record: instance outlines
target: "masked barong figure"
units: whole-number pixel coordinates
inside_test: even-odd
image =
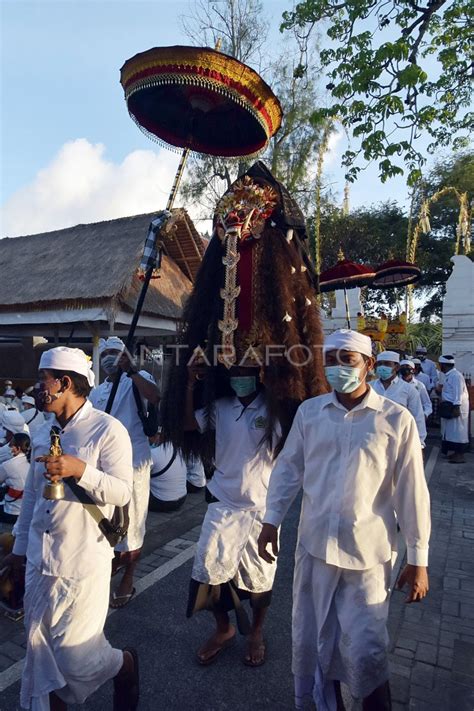
[[[214,612],[217,630],[198,652],[199,663],[210,664],[233,639],[236,631],[229,621],[228,610],[235,609],[239,632],[248,635],[244,663],[257,667],[266,660],[262,625],[269,604],[276,569],[259,558],[257,548],[270,472],[290,428],[296,408],[304,399],[326,391],[321,352],[322,334],[317,303],[317,279],[307,252],[304,216],[284,186],[275,180],[263,163],[257,162],[247,173],[239,178],[218,202],[214,219],[214,230],[184,314],[185,327],[170,374],[162,408],[165,435],[186,456],[201,456],[211,477],[208,483],[208,508],[197,547],[190,589],[188,616],[200,608]],[[248,619],[241,601],[249,598],[253,622]]]

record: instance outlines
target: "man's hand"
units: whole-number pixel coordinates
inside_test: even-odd
[[[258,552],[260,557],[268,563],[273,563],[275,560],[279,552],[278,545],[278,529],[274,526],[268,523],[264,523],[258,541]],[[266,550],[268,544],[271,544],[273,556]]]
[[[131,370],[135,370],[134,364],[125,350],[121,354],[118,363],[119,368],[124,372],[127,373]]]
[[[86,467],[86,463],[79,459],[68,454],[64,454],[60,456],[54,456],[48,455],[37,457],[35,461],[44,463],[46,471],[44,476],[52,482],[55,483],[61,479],[71,476],[79,480],[82,476]]]
[[[422,600],[427,594],[429,590],[428,570],[427,567],[407,564],[404,568],[399,576],[396,587],[401,590],[407,583],[409,588],[405,602],[408,603],[416,602]]]

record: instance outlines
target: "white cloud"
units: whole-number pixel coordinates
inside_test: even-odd
[[[162,149],[133,151],[118,165],[106,159],[104,144],[91,144],[87,139],[80,138],[64,144],[52,161],[38,173],[32,183],[20,189],[7,200],[2,209],[2,236],[17,236],[59,229],[81,223],[95,222],[154,211],[164,208],[170,191],[179,159],[178,154]]]
[[[329,166],[335,163],[340,156],[340,149],[339,145],[341,140],[344,136],[344,132],[340,128],[336,128],[335,132],[332,132],[329,138],[327,150],[324,159],[324,166]]]

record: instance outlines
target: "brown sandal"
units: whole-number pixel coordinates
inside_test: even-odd
[[[216,660],[219,655],[226,649],[230,647],[234,644],[235,640],[235,635],[227,640],[221,645],[215,647],[215,651],[211,655],[211,656],[204,659],[197,653],[197,659],[198,663],[202,666],[207,666],[213,664]]]

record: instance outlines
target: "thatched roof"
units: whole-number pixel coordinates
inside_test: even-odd
[[[141,283],[136,274],[150,222],[155,213],[90,224],[86,224],[51,232],[21,237],[0,239],[0,312],[50,309],[87,308],[98,306],[107,306],[127,311],[133,310]],[[190,292],[204,250],[200,237],[185,210],[173,210],[179,217],[177,229],[172,239],[166,238],[161,278],[152,280],[142,313],[174,319],[180,317],[184,302]]]

